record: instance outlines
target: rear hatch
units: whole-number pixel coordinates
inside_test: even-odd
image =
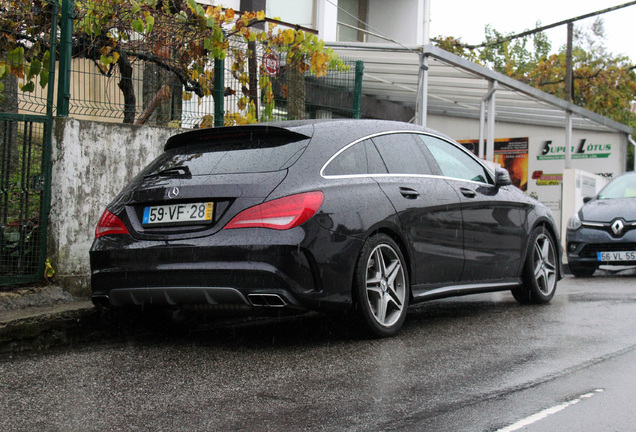
[[[299,159],[309,142],[309,136],[286,129],[267,126],[248,126],[195,131],[173,137],[168,142],[163,153],[137,176],[111,205],[110,209],[124,221],[133,237],[151,240],[200,237],[213,234],[222,228],[231,218],[244,209],[262,203],[286,176],[288,168]]]

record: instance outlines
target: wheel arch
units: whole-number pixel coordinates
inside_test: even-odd
[[[563,278],[562,259],[562,253],[563,253],[559,235],[553,223],[552,224],[548,218],[539,218],[534,223],[531,230],[529,230],[528,237],[522,253],[522,258],[519,270],[519,275],[522,274],[525,261],[526,261],[529,243],[531,240],[531,234],[536,229],[542,227],[550,234],[555,244],[557,256],[557,276],[559,280]]]

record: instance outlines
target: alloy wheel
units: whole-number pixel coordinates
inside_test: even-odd
[[[551,239],[545,234],[540,234],[536,240],[534,248],[534,258],[533,262],[534,274],[537,286],[543,295],[549,296],[555,288],[557,280],[556,267],[556,254]]]
[[[405,307],[406,287],[405,274],[402,261],[396,251],[390,246],[386,244],[380,244],[372,251],[367,262],[366,275],[366,288],[367,300],[374,318],[381,326],[389,327],[395,324],[400,318]]]

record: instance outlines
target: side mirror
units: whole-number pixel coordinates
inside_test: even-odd
[[[506,169],[497,167],[495,170],[495,185],[498,187],[507,186],[512,184],[512,182],[509,173]]]
[[[584,204],[585,204],[594,199],[595,198],[591,197],[587,196],[589,197],[584,197],[583,200]]]

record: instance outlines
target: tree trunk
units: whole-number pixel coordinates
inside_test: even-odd
[[[259,116],[258,86],[258,67],[256,47],[256,42],[248,42],[248,46],[249,58],[248,62],[249,82],[249,97],[251,102],[254,103],[255,109],[255,116],[258,120]]]
[[[124,123],[134,123],[136,108],[136,100],[132,78],[133,73],[133,69],[125,52],[120,51],[120,56],[118,64],[121,77],[118,85],[124,96]]]
[[[288,85],[289,93],[287,107],[289,120],[301,120],[305,118],[305,83],[304,76],[294,64],[289,68],[288,75]]]
[[[147,123],[155,124],[161,126],[165,126],[174,120],[181,120],[182,104],[182,93],[181,84],[176,74],[169,72],[155,64],[145,61],[143,73],[143,104],[147,112],[151,104],[157,101],[156,96],[161,94],[161,99],[159,104],[152,107],[154,111],[151,116],[147,119]],[[165,93],[165,86],[168,86],[168,93]]]

